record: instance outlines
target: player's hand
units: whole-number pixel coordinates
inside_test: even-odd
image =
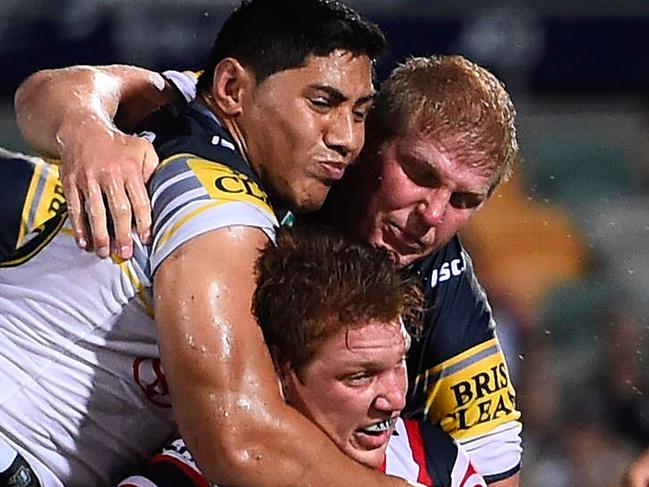
[[[68,206],[68,215],[74,230],[75,240],[80,247],[88,250],[92,248],[97,255],[103,258],[109,255],[111,249],[122,258],[127,259],[132,256],[133,244],[131,234],[133,218],[138,235],[144,244],[150,239],[151,207],[146,188],[146,183],[158,164],[158,158],[152,146],[147,140],[122,133],[116,129],[95,131],[91,137],[84,135],[82,126],[73,141],[61,142],[61,179]],[[107,213],[111,216],[114,239],[110,240]]]
[[[626,474],[622,483],[622,487],[649,487],[649,448],[630,466]]]

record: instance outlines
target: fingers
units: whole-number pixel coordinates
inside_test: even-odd
[[[142,168],[142,174],[144,182],[147,183],[153,173],[157,167],[159,163],[159,159],[152,145],[146,140],[142,139],[143,144],[145,145],[144,154],[144,158]]]
[[[126,190],[133,210],[133,214],[137,231],[141,241],[145,244],[149,243],[151,231],[151,215],[152,211],[147,189],[145,184],[151,176],[158,164],[158,156],[148,142],[142,140],[144,146],[143,153],[144,154],[141,172],[133,171],[125,181]]]
[[[74,236],[77,245],[84,250],[88,250],[88,242],[90,238],[90,233],[87,225],[87,221],[85,215],[82,211],[82,199],[74,177],[64,177],[62,174],[62,184],[67,203],[67,213],[73,228]]]
[[[133,253],[131,232],[132,224],[132,210],[131,205],[125,191],[124,183],[122,185],[122,179],[111,178],[107,178],[102,186],[102,190],[106,197],[108,207],[113,223],[114,237],[113,246],[117,254],[123,259],[127,259],[131,257]]]
[[[90,179],[86,180],[87,189],[84,208],[86,213],[92,235],[92,242],[95,254],[101,258],[105,258],[109,256],[110,250],[109,246],[110,242],[109,236],[107,228],[106,213],[101,189],[96,179]]]
[[[81,146],[71,145],[77,149],[71,150],[61,161],[61,173],[64,191],[68,204],[68,211],[77,243],[81,248],[89,249],[91,242],[95,253],[102,258],[109,256],[111,246],[122,259],[131,258],[133,251],[132,233],[133,221],[142,242],[146,243],[150,240],[151,224],[151,207],[145,183],[158,165],[158,158],[151,144],[144,139],[123,134],[114,134],[110,137],[94,139],[94,144],[84,140]],[[108,213],[113,222],[108,228]],[[114,235],[111,243],[109,229]]]

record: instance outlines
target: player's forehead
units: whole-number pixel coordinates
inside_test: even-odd
[[[452,132],[444,133],[432,133],[418,129],[414,129],[394,139],[394,145],[396,156],[401,164],[419,164],[422,169],[426,169],[441,179],[448,179],[456,185],[458,190],[475,193],[488,193],[498,169],[497,165],[491,156],[482,151],[472,147],[465,134]]]
[[[379,367],[384,366],[391,366],[405,354],[409,345],[409,341],[399,321],[395,320],[390,322],[382,321],[371,321],[360,326],[344,327],[323,341],[316,351],[315,360],[324,360],[328,366],[336,367],[357,366]]]
[[[308,55],[303,66],[282,71],[274,74],[268,79],[280,79],[285,83],[297,88],[308,89],[320,89],[341,94],[345,98],[353,101],[373,97],[374,93],[372,82],[372,64],[368,56],[361,54],[357,55],[349,51],[338,49],[324,56]]]

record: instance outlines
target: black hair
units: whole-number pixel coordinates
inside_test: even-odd
[[[214,43],[207,63],[198,81],[198,90],[210,89],[213,81],[214,69],[221,60],[228,57],[234,58],[252,71],[258,83],[274,73],[285,70],[304,66],[309,55],[326,56],[338,49],[350,51],[354,55],[367,55],[373,62],[386,46],[385,37],[377,25],[362,19],[358,13],[336,0],[243,0],[241,4],[224,23]]]

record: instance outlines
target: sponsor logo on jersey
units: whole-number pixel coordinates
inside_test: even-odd
[[[466,268],[466,263],[463,254],[462,257],[453,259],[444,263],[432,271],[429,284],[431,288],[435,288],[438,283],[442,283],[454,277],[460,276]]]
[[[237,171],[223,164],[218,163],[196,158],[190,158],[187,163],[212,199],[219,200],[248,202],[267,212],[274,213],[268,202],[268,196],[261,188],[257,182],[247,175]]]
[[[427,387],[429,397],[426,407],[427,412],[433,422],[440,422],[441,427],[455,438],[460,439],[484,434],[507,422],[518,419],[520,414],[516,409],[514,388],[510,382],[503,354],[499,348],[496,340],[492,339],[450,359],[418,377],[415,384]]]
[[[515,409],[515,398],[509,382],[505,364],[501,363],[491,367],[488,372],[484,371],[471,376],[464,380],[458,380],[449,385],[455,404],[455,410],[441,422],[443,427],[445,421],[453,425],[453,428],[459,432],[465,431],[476,426],[497,421],[502,418],[510,418]]]

